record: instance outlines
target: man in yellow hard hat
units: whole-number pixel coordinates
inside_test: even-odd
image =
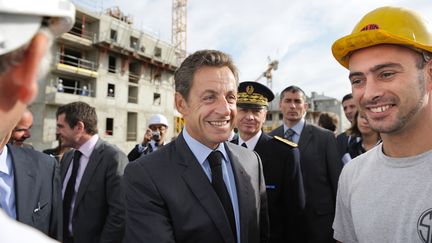
[[[411,10],[392,7],[381,7],[365,15],[356,26],[351,34],[336,41],[332,48],[333,54],[337,61],[348,69],[354,100],[360,111],[365,114],[371,128],[381,134],[382,143],[345,166],[339,180],[335,221],[333,225],[335,239],[341,242],[431,242],[432,224],[432,206],[431,202],[432,188],[431,172],[432,168],[432,94],[432,35],[428,22]]]

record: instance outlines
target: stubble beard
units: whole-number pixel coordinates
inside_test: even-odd
[[[408,113],[404,114],[396,114],[396,118],[394,122],[388,126],[384,126],[376,125],[375,126],[369,122],[371,129],[376,132],[387,134],[396,134],[402,131],[408,123],[419,111],[422,108],[425,101],[425,96],[426,92],[425,87],[425,78],[420,69],[418,75],[418,81],[417,83],[419,91],[419,99],[414,107],[411,108]]]

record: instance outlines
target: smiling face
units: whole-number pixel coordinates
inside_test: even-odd
[[[247,141],[258,133],[261,129],[265,121],[267,112],[266,108],[246,108],[238,107],[237,123],[237,127],[239,131],[241,138],[245,141]]]
[[[227,67],[211,67],[205,66],[200,68],[195,72],[188,98],[184,97],[177,92],[175,97],[177,109],[184,117],[187,132],[195,139],[206,146],[212,149],[216,148],[218,144],[227,140],[234,126],[236,113],[236,101],[237,89],[236,80],[231,70]]]
[[[379,45],[355,51],[349,59],[350,78],[352,86],[352,91],[355,102],[367,118],[370,126],[374,130],[383,133],[392,134],[396,134],[408,129],[413,129],[422,122],[425,122],[425,106],[430,88],[430,81],[425,81],[426,68],[419,70],[416,65],[419,57],[417,53],[409,49],[392,45]]]
[[[13,130],[12,132],[11,139],[14,145],[21,146],[23,146],[24,142],[26,139],[31,137],[31,132],[30,130],[32,126],[33,122],[33,117],[30,111],[26,110],[23,115],[21,119],[17,124]]]
[[[57,124],[56,133],[63,147],[66,147],[79,148],[79,143],[78,145],[80,131],[78,125],[73,128],[70,127],[65,118],[65,114],[63,113],[64,114],[59,114],[57,118]]]

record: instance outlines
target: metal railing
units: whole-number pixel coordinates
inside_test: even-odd
[[[89,69],[87,70],[97,71],[97,65],[95,62],[81,58],[76,57],[71,55],[69,55],[62,53],[58,52],[56,56],[56,63],[66,64],[67,65],[73,66],[78,68]]]

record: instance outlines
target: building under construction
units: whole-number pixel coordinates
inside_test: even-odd
[[[56,111],[59,106],[76,101],[84,101],[97,109],[99,136],[116,145],[125,152],[129,151],[137,142],[141,142],[147,127],[148,117],[156,113],[161,113],[167,116],[169,121],[168,139],[176,133],[175,125],[179,118],[175,118],[173,73],[177,67],[177,63],[174,45],[161,41],[144,32],[132,27],[132,19],[117,8],[112,8],[103,13],[94,13],[77,5],[76,22],[74,28],[57,39],[52,51],[54,58],[50,74],[43,80],[36,102],[31,106],[31,110],[35,116],[31,141],[38,150],[56,146]]]

